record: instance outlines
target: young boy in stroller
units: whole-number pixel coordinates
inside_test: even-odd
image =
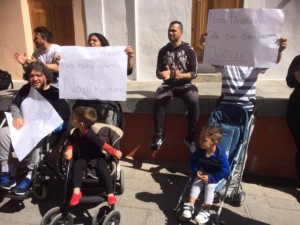
[[[210,215],[209,211],[214,199],[214,193],[218,182],[223,179],[228,177],[230,171],[229,162],[224,150],[218,145],[220,142],[222,135],[220,128],[213,126],[208,125],[203,127],[200,136],[199,144],[200,146],[192,155],[190,160],[190,164],[192,171],[192,177],[194,178],[189,197],[189,202],[183,204],[183,208],[182,217],[186,219],[191,219],[194,212],[194,205],[203,187],[205,188],[204,204],[198,214],[196,215],[195,220],[198,224],[203,224],[209,221]]]
[[[103,142],[99,136],[90,128],[97,120],[97,113],[92,107],[78,107],[73,110],[71,118],[71,124],[75,129],[67,140],[67,148],[65,153],[65,157],[68,161],[73,158],[72,178],[73,186],[73,194],[70,201],[70,205],[74,206],[79,203],[82,196],[81,189],[83,173],[87,168],[92,168],[96,170],[97,177],[103,180],[107,195],[108,206],[116,203],[117,200],[114,194],[112,178],[111,178],[106,159],[106,155],[102,152],[102,148],[110,155],[118,159],[122,157],[122,152]]]

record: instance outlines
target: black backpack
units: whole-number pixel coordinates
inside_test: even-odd
[[[13,89],[13,84],[11,76],[7,71],[2,71],[0,68],[0,91],[3,90],[4,90],[8,89],[9,85],[11,85],[11,89]]]

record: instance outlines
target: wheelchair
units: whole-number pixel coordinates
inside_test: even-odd
[[[62,174],[65,176],[64,189],[64,197],[62,205],[53,208],[46,212],[41,221],[40,225],[55,224],[73,224],[75,215],[70,212],[69,200],[70,200],[72,193],[71,174],[72,160],[68,161],[64,159],[64,152],[61,150],[61,161],[59,166]],[[96,176],[94,171],[87,170],[84,176],[83,183],[81,188],[83,195],[79,203],[79,204],[86,203],[95,203],[100,204],[107,201],[106,194],[103,187]],[[103,141],[113,146],[119,146],[119,142],[123,135],[123,131],[119,128],[115,126],[101,123],[96,123],[91,128],[99,135]],[[115,209],[115,205],[107,206],[109,205],[102,205],[99,209],[97,213],[92,219],[92,224],[96,225],[100,224],[104,225],[113,224],[120,224],[121,217],[120,212]],[[107,159],[113,180],[114,194],[117,195],[121,195],[124,191],[124,174],[123,170],[120,166],[118,161],[107,155]]]
[[[12,199],[21,201],[28,198],[33,197],[39,200],[46,200],[48,196],[48,185],[49,179],[58,179],[63,180],[65,176],[65,172],[60,165],[60,159],[61,157],[59,152],[61,151],[67,133],[67,129],[65,128],[60,130],[52,132],[40,141],[37,145],[39,149],[39,162],[34,166],[32,180],[32,184],[31,188],[23,195],[17,195],[7,190],[5,196]],[[17,157],[13,151],[12,154],[12,160],[15,160],[17,165],[17,179],[20,179],[23,175],[27,173],[27,157],[20,162],[18,162]],[[6,119],[3,119],[1,123],[0,128],[2,128],[6,123]]]

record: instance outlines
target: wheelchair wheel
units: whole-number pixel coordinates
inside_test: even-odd
[[[48,183],[47,181],[43,181],[45,182],[37,183],[33,184],[33,194],[36,199],[41,200],[46,200],[48,196]]]
[[[116,194],[119,195],[123,194],[125,189],[125,183],[124,178],[125,180],[124,175],[124,170],[121,168],[120,172],[120,176],[119,180],[116,181]]]
[[[120,224],[121,216],[120,212],[118,211],[114,210],[110,212],[105,218],[102,224],[103,225],[118,225]]]
[[[58,214],[54,217],[50,223],[50,225],[61,225],[59,224],[68,225],[73,225],[73,218],[71,214],[69,213],[65,216],[63,216],[63,213],[60,213]]]
[[[92,221],[92,225],[99,225],[103,224],[104,218],[105,220],[106,215],[108,215],[111,210],[112,209],[108,206],[104,206],[100,208],[98,213],[97,214],[93,219]]]
[[[55,216],[59,214],[61,209],[59,208],[61,207],[55,207],[53,208],[46,212],[46,213],[42,218],[40,225],[49,225]]]

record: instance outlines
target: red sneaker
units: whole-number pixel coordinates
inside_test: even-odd
[[[108,196],[107,201],[108,201],[108,205],[112,205],[116,203],[117,201],[116,197],[114,196]]]
[[[78,194],[73,193],[72,197],[70,201],[70,206],[74,206],[78,204],[82,196],[82,193],[81,192]]]

